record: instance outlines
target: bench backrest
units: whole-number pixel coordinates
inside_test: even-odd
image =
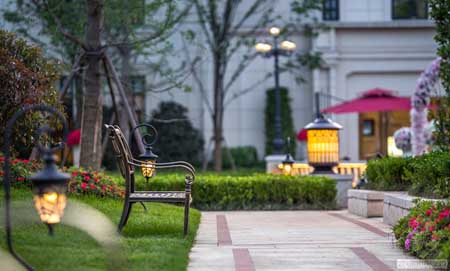
[[[111,140],[116,158],[116,161],[120,171],[126,183],[126,192],[129,193],[131,186],[133,186],[132,182],[134,178],[133,173],[134,175],[134,169],[130,162],[132,162],[132,154],[129,146],[125,137],[120,129],[116,124],[115,126],[109,125],[105,125],[109,131],[109,136]]]

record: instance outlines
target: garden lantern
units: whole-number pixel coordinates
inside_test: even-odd
[[[64,147],[64,144],[59,144],[54,147],[49,147],[41,144],[40,139],[42,134],[47,133],[49,136],[55,131],[48,126],[40,126],[34,137],[36,141],[36,146],[40,153],[43,154],[45,165],[43,170],[30,178],[32,182],[33,187],[35,206],[42,222],[48,225],[50,235],[53,234],[53,225],[59,223],[65,207],[67,198],[66,197],[67,183],[70,175],[59,172],[55,164],[53,154]],[[63,131],[62,138],[64,143],[66,141],[68,132],[68,126],[63,114],[58,111],[54,108],[46,105],[31,105],[21,109],[12,116],[8,121],[5,127],[3,138],[3,146],[2,150],[5,158],[3,168],[4,173],[5,207],[5,230],[8,249],[12,256],[23,266],[28,270],[34,270],[32,266],[28,263],[14,250],[12,236],[11,209],[11,179],[10,156],[10,147],[12,143],[13,127],[20,117],[31,111],[38,111],[46,113],[48,116],[55,115],[63,127]]]
[[[157,132],[153,125],[147,124],[140,124],[133,129],[133,133],[138,128],[147,127],[153,130],[153,141],[151,134],[147,133],[142,136],[142,142],[145,148],[145,152],[139,155],[139,159],[142,161],[141,166],[142,175],[145,177],[147,182],[155,173],[156,168],[155,164],[158,157],[158,155],[154,154],[152,150],[152,145],[156,142],[157,138]]]
[[[288,137],[287,140],[287,151],[285,159],[282,162],[282,168],[284,175],[291,175],[293,170],[293,166],[295,162],[291,154],[290,153],[290,137]]]
[[[52,154],[48,153],[44,159],[45,161],[45,166],[43,170],[30,178],[33,185],[34,199],[34,203],[40,217],[41,221],[49,225],[50,233],[52,233],[52,225],[59,223],[65,208],[67,199],[66,194],[68,181],[70,178],[69,174],[59,172],[55,164],[55,161]]]
[[[313,122],[305,126],[304,128],[307,132],[307,144],[308,164],[315,168],[314,173],[332,173],[332,167],[338,165],[339,161],[339,138],[338,133],[342,126],[320,115]]]
[[[155,166],[156,160],[158,156],[152,152],[152,150],[151,146],[149,146],[145,145],[145,152],[139,156],[140,160],[144,161],[143,162],[141,166],[142,175],[146,178],[147,183],[149,179],[150,178],[154,175],[155,171]]]

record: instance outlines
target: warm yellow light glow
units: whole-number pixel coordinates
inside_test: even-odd
[[[155,169],[155,161],[153,160],[149,160],[142,164],[141,168],[142,174],[146,179],[150,178],[154,175]]]
[[[286,41],[281,42],[280,47],[285,50],[288,51],[292,51],[296,49],[296,44],[293,42],[285,40]]]
[[[292,165],[288,164],[284,164],[286,165],[283,165],[283,173],[286,175],[291,175],[292,169]]]
[[[402,150],[397,148],[395,144],[395,141],[393,136],[389,136],[387,139],[387,142],[388,156],[399,157],[403,156],[403,152]]]
[[[339,163],[339,149],[338,130],[307,130],[307,145],[308,159],[309,163]]]
[[[280,34],[281,30],[277,27],[272,27],[269,29],[269,33],[274,36],[278,36]]]
[[[257,43],[255,46],[256,51],[260,53],[269,53],[267,52],[271,51],[272,47],[270,44],[264,43]]]
[[[59,194],[55,192],[51,192],[49,193],[45,193],[41,195],[34,195],[34,201],[35,207],[39,215],[42,222],[49,224],[54,224],[59,223],[62,216],[64,212],[66,205],[67,199],[65,194]]]
[[[55,203],[58,197],[57,193],[55,192],[46,194],[43,195],[44,199],[45,200],[52,203]]]

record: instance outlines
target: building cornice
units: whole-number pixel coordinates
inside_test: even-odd
[[[421,28],[435,28],[434,22],[430,20],[395,20],[391,21],[387,21],[365,22],[344,22],[340,21],[334,22],[326,22],[326,25],[332,28],[341,29],[351,29],[384,28],[416,28],[414,29]]]

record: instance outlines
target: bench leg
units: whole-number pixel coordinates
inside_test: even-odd
[[[148,213],[148,210],[146,206],[143,202],[140,202],[140,203],[144,209],[146,213],[147,211]]]
[[[191,200],[191,184],[192,186],[191,179],[187,176],[186,175],[185,184],[185,199],[184,222],[184,237],[186,237],[188,233],[189,223],[189,212]]]
[[[126,225],[127,221],[129,217],[129,215],[131,211],[132,205],[134,203],[131,203],[127,200],[125,200],[121,217],[118,227],[118,232],[120,233],[125,225]]]
[[[190,192],[189,194],[187,193],[185,201],[184,218],[184,236],[186,237],[188,233],[189,222],[189,218],[190,200]]]

